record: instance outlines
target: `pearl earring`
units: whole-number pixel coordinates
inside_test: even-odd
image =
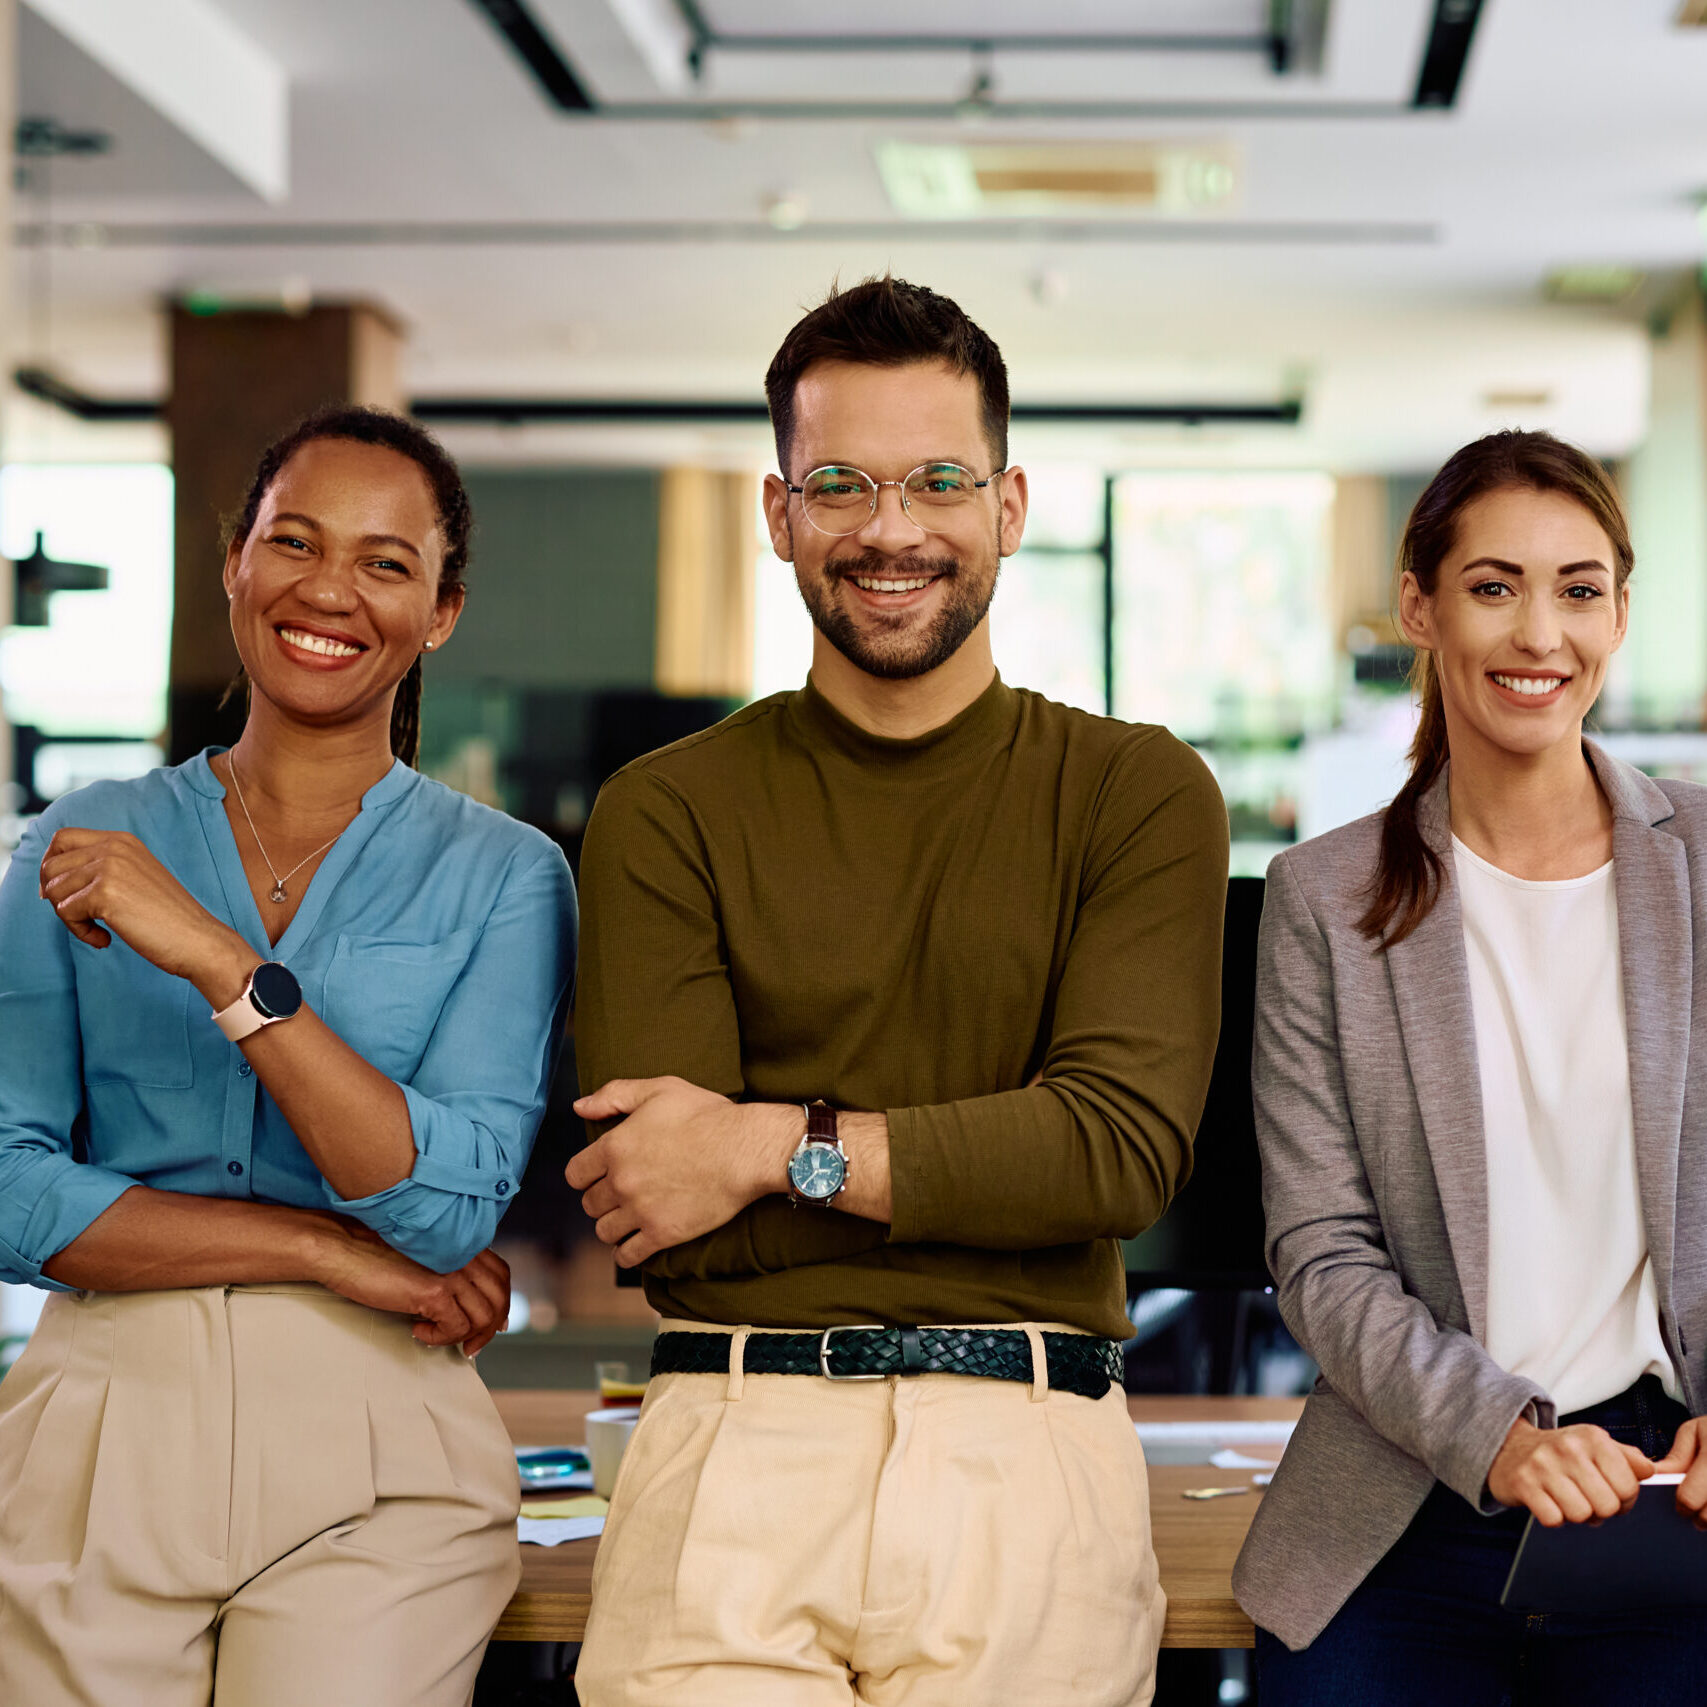
[[[424,650],[431,650],[436,646],[436,642],[430,639],[424,643]]]

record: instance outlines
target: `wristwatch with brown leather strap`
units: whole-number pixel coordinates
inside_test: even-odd
[[[829,1207],[845,1188],[849,1170],[849,1163],[839,1135],[837,1111],[821,1100],[802,1105],[806,1120],[806,1130],[799,1145],[789,1158],[787,1173],[790,1198],[794,1205]]]

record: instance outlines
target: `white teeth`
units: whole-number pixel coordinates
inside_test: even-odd
[[[347,657],[359,655],[363,648],[288,628],[281,628],[279,632],[284,640],[294,647],[330,657]]]
[[[1562,685],[1564,678],[1555,677],[1541,678],[1517,677],[1494,673],[1493,678],[1498,685],[1526,696],[1540,696],[1550,693]]]
[[[930,585],[933,577],[905,580],[881,580],[873,578],[855,576],[851,578],[862,590],[889,593],[899,593],[922,589]]]

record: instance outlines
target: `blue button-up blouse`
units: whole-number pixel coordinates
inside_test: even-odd
[[[440,1272],[459,1268],[489,1243],[528,1161],[560,1049],[574,966],[577,906],[566,861],[549,838],[395,763],[320,864],[286,933],[269,946],[223,805],[225,792],[204,755],[133,781],[94,784],[58,800],[27,829],[0,887],[0,1280],[56,1287],[40,1270],[131,1186],[338,1211],[358,1219],[408,1256]],[[62,826],[131,831],[207,910],[298,977],[307,1003],[359,1054],[403,1088],[417,1153],[410,1177],[370,1198],[343,1200],[322,1177],[236,1045],[225,1040],[189,982],[159,971],[118,939],[99,951],[75,940],[39,893],[39,865],[50,836]]]

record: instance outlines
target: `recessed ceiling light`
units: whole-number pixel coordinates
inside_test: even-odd
[[[785,190],[769,194],[763,199],[762,206],[766,218],[772,227],[780,231],[791,231],[797,229],[805,223],[809,210],[807,199],[798,192]]]
[[[1561,268],[1548,275],[1543,285],[1543,293],[1549,300],[1583,304],[1617,304],[1630,298],[1644,284],[1646,275],[1638,269],[1618,264],[1588,264]]]

